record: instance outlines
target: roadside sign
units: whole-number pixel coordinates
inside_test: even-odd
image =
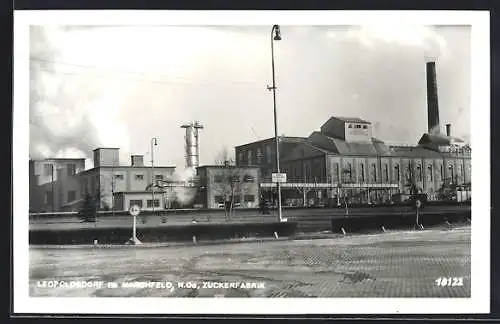
[[[139,206],[135,205],[134,205],[130,207],[129,211],[130,215],[134,216],[138,216],[139,215],[141,210]]]
[[[286,183],[287,181],[286,173],[272,173],[272,182],[275,183]]]

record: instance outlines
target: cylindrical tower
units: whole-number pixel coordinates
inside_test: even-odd
[[[199,147],[199,129],[203,129],[203,125],[202,125],[197,121],[194,123],[184,124],[180,127],[186,129],[185,140],[185,144],[186,168],[197,168],[199,165],[199,156],[200,152]]]

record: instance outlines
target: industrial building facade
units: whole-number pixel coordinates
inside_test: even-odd
[[[437,192],[449,184],[469,188],[471,184],[471,148],[460,139],[451,136],[451,124],[446,124],[446,134],[442,134],[439,117],[435,64],[429,61],[426,65],[427,81],[428,130],[420,139],[417,145],[387,145],[383,141],[372,136],[372,123],[356,117],[332,117],[322,125],[319,131],[314,131],[306,138],[295,138],[291,141],[286,137],[279,137],[280,147],[280,171],[287,174],[287,184],[282,185],[282,202],[287,205],[328,204],[339,204],[344,200],[354,203],[388,202],[395,193],[408,194],[412,191],[428,193],[429,199],[437,199]],[[252,164],[265,170],[261,187],[269,192],[269,197],[274,198],[273,192],[277,186],[271,182],[270,173],[277,171],[274,162],[275,138],[265,140],[235,147],[237,165],[241,166]],[[265,159],[252,159],[259,151],[267,154]],[[286,144],[288,149],[282,149]]]

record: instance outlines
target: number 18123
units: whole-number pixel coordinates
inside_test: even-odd
[[[437,286],[449,286],[453,287],[458,286],[463,286],[463,278],[461,277],[440,277],[435,280]]]

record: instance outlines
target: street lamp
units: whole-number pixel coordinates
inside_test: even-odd
[[[278,41],[281,40],[280,25],[273,25],[271,33],[271,43],[272,65],[272,87],[268,86],[268,90],[273,90],[273,97],[274,119],[274,127],[276,146],[276,163],[277,173],[280,174],[280,168],[279,143],[277,121],[276,96],[275,72],[274,55],[274,41]],[[280,223],[282,220],[281,195],[281,191],[280,182],[277,182],[278,200],[278,219]]]
[[[152,180],[152,214],[154,217],[155,207],[155,202],[154,187],[155,183],[154,166],[154,146],[157,146],[157,138],[153,137],[151,140],[151,160]]]

